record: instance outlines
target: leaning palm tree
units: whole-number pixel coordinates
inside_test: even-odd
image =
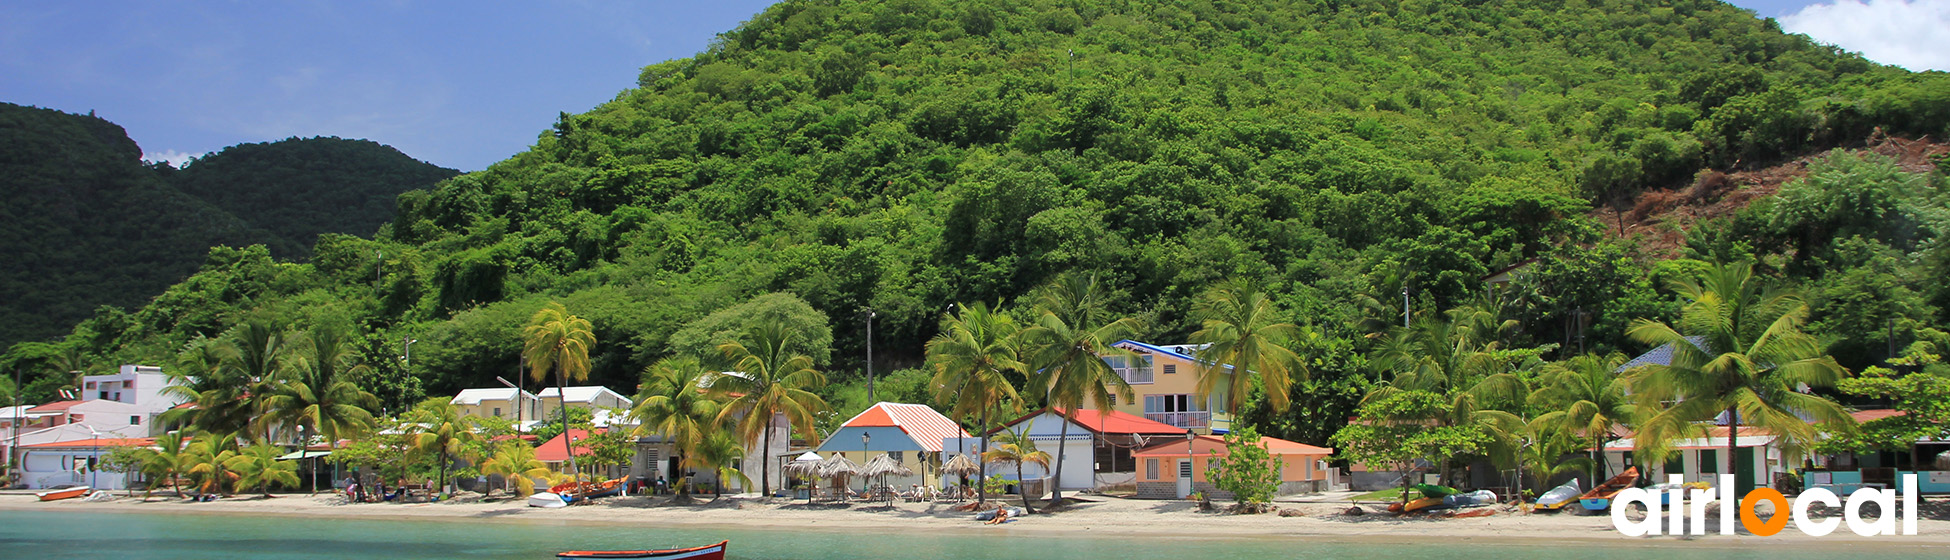
[[[257,486],[264,497],[271,497],[269,490],[271,484],[298,485],[300,481],[296,474],[296,463],[277,460],[282,451],[279,447],[264,442],[241,450],[224,462],[226,467],[237,474],[237,487],[242,488]]]
[[[447,469],[454,459],[463,455],[472,443],[478,442],[479,436],[474,430],[474,426],[448,398],[434,397],[421,402],[406,416],[407,428],[407,443],[415,453],[435,455],[437,462],[439,488],[444,492]]]
[[[1530,402],[1550,411],[1533,419],[1532,424],[1545,430],[1569,434],[1580,434],[1591,442],[1592,460],[1597,469],[1593,480],[1605,480],[1608,474],[1602,452],[1604,445],[1612,439],[1615,426],[1635,425],[1638,409],[1629,396],[1629,381],[1615,372],[1624,362],[1624,356],[1615,354],[1607,356],[1587,354],[1574,357],[1570,361],[1546,365],[1541,385],[1530,396]]]
[[[236,347],[229,338],[209,338],[200,335],[189,340],[177,354],[175,367],[165,371],[172,381],[161,389],[162,394],[194,405],[189,407],[171,409],[162,416],[166,422],[181,422],[207,433],[231,433],[246,429],[254,412],[247,398],[250,380],[234,367]]]
[[[1198,352],[1199,376],[1196,392],[1202,399],[1222,389],[1227,395],[1227,413],[1235,414],[1248,397],[1251,384],[1247,376],[1258,377],[1269,402],[1276,411],[1284,411],[1288,405],[1290,389],[1295,372],[1304,378],[1307,372],[1299,356],[1287,347],[1299,331],[1299,327],[1284,320],[1284,315],[1265,293],[1249,282],[1227,282],[1210,290],[1194,305],[1193,316],[1203,328],[1191,335],[1190,342],[1208,345]],[[1241,367],[1243,372],[1229,371]]]
[[[1750,262],[1714,266],[1691,280],[1676,281],[1671,287],[1690,302],[1685,308],[1678,328],[1645,319],[1635,320],[1627,333],[1634,339],[1650,346],[1673,348],[1670,364],[1642,366],[1629,373],[1634,394],[1643,408],[1653,409],[1672,401],[1643,421],[1638,439],[1657,442],[1674,439],[1698,423],[1723,415],[1727,431],[1727,467],[1736,480],[1741,470],[1735,459],[1740,426],[1755,426],[1771,432],[1788,452],[1804,449],[1818,440],[1823,432],[1852,430],[1854,420],[1835,402],[1803,391],[1834,386],[1849,373],[1824,352],[1820,342],[1801,330],[1809,314],[1808,304],[1792,293],[1772,288],[1753,274]]]
[[[698,449],[710,435],[718,433],[718,415],[721,409],[720,403],[704,393],[700,386],[708,373],[697,359],[687,358],[665,358],[644,371],[643,391],[637,396],[637,403],[629,415],[639,421],[634,435],[662,434],[672,445],[675,458],[683,467],[680,472],[691,472],[698,457]],[[681,497],[688,498],[687,475],[674,481]]]
[[[1521,417],[1502,409],[1519,407],[1529,393],[1526,383],[1515,372],[1534,363],[1514,363],[1516,354],[1504,353],[1497,337],[1515,327],[1515,321],[1498,319],[1492,311],[1462,306],[1435,317],[1423,317],[1408,328],[1394,327],[1375,353],[1374,366],[1393,377],[1368,393],[1363,402],[1373,402],[1401,391],[1423,391],[1443,397],[1445,404],[1436,416],[1422,419],[1437,427],[1475,426],[1491,436],[1489,450],[1492,461],[1505,468],[1513,461],[1525,423]],[[1448,456],[1439,461],[1440,475],[1445,482],[1451,478]]]
[[[519,440],[503,442],[495,448],[493,454],[480,465],[480,470],[483,475],[495,475],[502,476],[508,489],[519,497],[525,497],[533,493],[536,482],[547,478],[550,472],[545,463],[536,458],[535,449],[526,443]]]
[[[139,448],[138,452],[143,466],[144,473],[157,483],[167,480],[176,496],[182,498],[181,477],[186,476],[193,465],[192,456],[187,447],[189,434],[183,429],[164,433],[156,438],[155,447]],[[149,492],[145,492],[145,502],[149,496]],[[153,483],[148,491],[153,491]]]
[[[538,382],[546,382],[551,369],[556,375],[558,394],[558,408],[564,428],[568,428],[566,385],[569,380],[581,381],[586,379],[590,368],[589,354],[596,342],[590,323],[586,320],[570,314],[561,304],[552,302],[531,317],[529,324],[524,330],[524,355],[531,368],[531,373]],[[567,437],[563,437],[571,477],[579,475],[573,450]]]
[[[220,434],[205,432],[196,434],[186,448],[189,466],[187,472],[198,485],[200,495],[207,495],[213,492],[227,494],[238,476],[228,463],[238,454],[237,434],[231,433]]]
[[[375,420],[366,407],[376,406],[378,399],[352,382],[352,377],[369,369],[364,365],[355,365],[356,354],[338,330],[320,325],[312,330],[303,346],[291,361],[290,373],[263,402],[268,416],[283,425],[309,427],[310,433],[322,436],[327,444],[363,433],[374,426]]]
[[[751,345],[733,339],[718,347],[732,362],[736,372],[713,376],[710,391],[715,396],[727,399],[718,416],[718,423],[732,422],[738,435],[747,443],[763,441],[761,481],[762,494],[771,497],[770,482],[772,427],[774,417],[782,415],[791,427],[799,427],[807,439],[815,438],[816,413],[828,408],[825,401],[812,391],[825,385],[826,377],[815,369],[812,358],[792,350],[798,335],[781,324],[773,323],[752,329],[747,334]]]
[[[1028,435],[1025,428],[1019,427],[1002,433],[997,439],[996,449],[982,453],[983,464],[992,462],[1015,465],[1020,496],[1026,513],[1035,513],[1030,504],[1023,471],[1023,464],[1034,464],[1049,472],[1051,456],[1046,452],[1038,450],[1034,441]],[[1052,476],[1053,488],[1056,477]]]
[[[1018,360],[1017,335],[1021,330],[1008,315],[991,311],[986,304],[977,303],[971,306],[961,306],[962,315],[949,317],[947,328],[926,344],[927,360],[936,372],[932,380],[936,402],[949,407],[949,414],[963,420],[975,418],[982,437],[981,453],[989,451],[990,415],[1006,405],[1019,406],[1019,396],[1007,373],[1027,373],[1027,367]],[[979,465],[979,480],[985,480],[987,463]],[[986,502],[986,488],[982,487],[977,503]]]
[[[717,483],[715,487],[714,498],[721,497],[725,481],[736,480],[740,482],[742,488],[749,488],[750,480],[738,467],[744,459],[745,450],[742,443],[731,432],[713,432],[694,448],[695,461],[692,467],[709,469],[716,474]]]
[[[1039,314],[1035,324],[1021,333],[1026,362],[1036,370],[1029,385],[1045,392],[1045,402],[1060,409],[1065,418],[1060,432],[1064,441],[1077,411],[1087,401],[1098,411],[1110,411],[1114,399],[1134,400],[1134,390],[1104,359],[1115,356],[1135,361],[1139,356],[1113,344],[1137,330],[1138,322],[1132,318],[1108,319],[1108,298],[1100,289],[1094,278],[1067,273],[1041,291],[1036,308]],[[1067,446],[1058,446],[1056,472],[1061,473]],[[1053,488],[1050,504],[1061,502],[1060,488]]]

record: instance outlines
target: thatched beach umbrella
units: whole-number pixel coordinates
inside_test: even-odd
[[[848,478],[859,473],[861,469],[860,465],[851,461],[838,452],[825,460],[820,462],[815,472],[821,478],[831,479],[837,487],[843,487],[846,483]]]
[[[960,476],[966,476],[978,473],[980,469],[979,465],[966,454],[958,454],[947,462],[942,465],[941,470],[944,474]]]
[[[785,475],[804,480],[808,483],[809,504],[814,490],[810,486],[814,485],[817,477],[819,465],[823,462],[816,453],[808,452],[783,465],[782,471]]]
[[[881,455],[869,461],[860,471],[861,476],[884,476],[890,474],[900,476],[911,476],[914,472],[909,468],[896,461],[889,455]]]

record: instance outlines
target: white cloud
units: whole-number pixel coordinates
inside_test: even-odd
[[[1788,32],[1805,34],[1818,41],[1861,53],[1868,59],[1917,71],[1931,70],[1950,71],[1950,0],[1871,0],[1865,4],[1855,0],[1836,0],[1833,4],[1818,3],[1807,6],[1797,13],[1779,18],[1782,28]]]
[[[142,160],[153,163],[158,162],[168,162],[174,167],[181,168],[188,163],[194,158],[201,158],[210,154],[204,153],[193,154],[180,152],[172,149],[157,153],[143,153]]]

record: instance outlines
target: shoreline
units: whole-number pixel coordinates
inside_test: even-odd
[[[1924,552],[1950,556],[1950,521],[1921,519],[1917,536],[1861,537],[1842,527],[1826,537],[1812,537],[1790,528],[1775,536],[1732,535],[1626,537],[1611,527],[1610,517],[1501,511],[1489,517],[1447,519],[1427,517],[1400,518],[1386,514],[1343,516],[1344,503],[1281,503],[1293,516],[1201,513],[1189,502],[1087,496],[1088,501],[1053,514],[1036,513],[1000,527],[978,524],[970,513],[949,511],[950,504],[903,503],[892,506],[807,506],[803,501],[762,502],[748,498],[701,499],[694,505],[663,505],[664,497],[627,497],[594,504],[553,509],[529,508],[521,500],[464,499],[438,503],[396,504],[347,504],[335,494],[285,494],[272,499],[240,498],[194,503],[158,495],[146,503],[139,497],[103,502],[72,500],[39,503],[31,494],[0,494],[0,511],[186,515],[251,516],[372,521],[477,522],[504,524],[634,527],[671,526],[749,531],[882,532],[926,530],[964,535],[1006,535],[1011,537],[1120,536],[1167,540],[1273,539],[1356,544],[1436,544],[1461,542],[1479,545],[1524,546],[1578,544],[1649,549],[1676,547],[1726,549],[1784,546],[1848,549],[1857,554],[1864,545],[1883,551]]]

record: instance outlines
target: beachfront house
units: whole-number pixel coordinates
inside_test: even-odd
[[[1128,402],[1114,402],[1114,410],[1182,429],[1190,429],[1207,434],[1224,434],[1230,429],[1232,417],[1227,413],[1226,382],[1221,382],[1211,395],[1202,397],[1196,393],[1200,364],[1195,355],[1204,345],[1156,345],[1130,340],[1120,340],[1115,346],[1137,353],[1137,359],[1118,356],[1109,357],[1105,360],[1132,388],[1136,398]],[[1231,365],[1222,366],[1222,374],[1230,378]]]
[[[883,482],[903,490],[913,485],[932,485],[937,479],[945,442],[970,436],[954,422],[926,405],[880,402],[851,418],[829,436],[816,450],[822,456],[843,455],[857,464],[864,465],[875,456],[888,455],[915,474],[903,477],[887,476]],[[773,467],[776,472],[784,463],[778,462]]]
[[[1140,466],[1137,475],[1137,498],[1177,499],[1199,491],[1212,500],[1232,499],[1232,493],[1222,491],[1208,481],[1206,475],[1211,464],[1230,454],[1222,437],[1199,435],[1189,441],[1183,438],[1145,448],[1133,454]],[[1260,443],[1280,466],[1281,483],[1277,495],[1325,491],[1339,484],[1336,472],[1326,464],[1334,450],[1270,437],[1262,437]]]
[[[1065,454],[1062,476],[1058,476],[1058,486],[1064,490],[1078,490],[1117,486],[1129,486],[1135,484],[1137,464],[1132,455],[1133,451],[1167,440],[1183,440],[1188,430],[1123,412],[1082,409],[1075,411],[1065,438],[1063,425],[1065,421],[1063,409],[1051,407],[1036,411],[1007,422],[991,433],[990,437],[1006,431],[1023,430],[1040,450],[1056,456],[1060,445]],[[970,437],[953,439],[944,444],[944,459],[965,453],[975,460],[979,457],[981,438]],[[1024,465],[1023,478],[1038,481],[1049,476],[1040,466]],[[1013,480],[1017,477],[1013,467],[999,468],[991,467],[989,472]]]
[[[1944,468],[1946,459],[1938,457],[1950,452],[1950,440],[1925,436],[1910,442],[1906,448],[1858,453],[1841,453],[1815,456],[1811,458],[1811,467],[1802,472],[1804,488],[1824,487],[1840,495],[1847,495],[1860,488],[1871,487],[1890,489],[1898,488],[1904,474],[1917,474],[1917,491],[1926,494],[1950,494],[1950,469]],[[1893,409],[1868,409],[1851,412],[1851,416],[1859,424],[1903,416],[1905,411]]]
[[[541,399],[535,394],[513,388],[478,388],[461,390],[450,402],[465,416],[501,418],[515,422],[519,425],[531,425],[541,419]]]
[[[594,412],[604,409],[620,409],[627,410],[634,406],[631,399],[602,386],[578,386],[566,388],[567,400],[563,399],[561,395],[564,391],[554,387],[545,388],[537,394],[539,401],[538,417],[545,420],[558,418],[560,408],[565,405],[574,408],[584,408]]]
[[[46,489],[66,485],[84,485],[101,490],[122,490],[142,484],[139,474],[97,470],[98,461],[118,447],[135,446],[146,447],[154,445],[154,438],[134,438],[104,436],[29,444],[24,442],[19,446],[23,469],[19,482],[33,490]]]
[[[153,417],[187,401],[187,397],[165,393],[164,389],[174,381],[157,366],[125,365],[121,365],[117,373],[84,376],[82,390],[79,396],[82,401],[106,400],[132,405],[142,410],[144,414]]]

